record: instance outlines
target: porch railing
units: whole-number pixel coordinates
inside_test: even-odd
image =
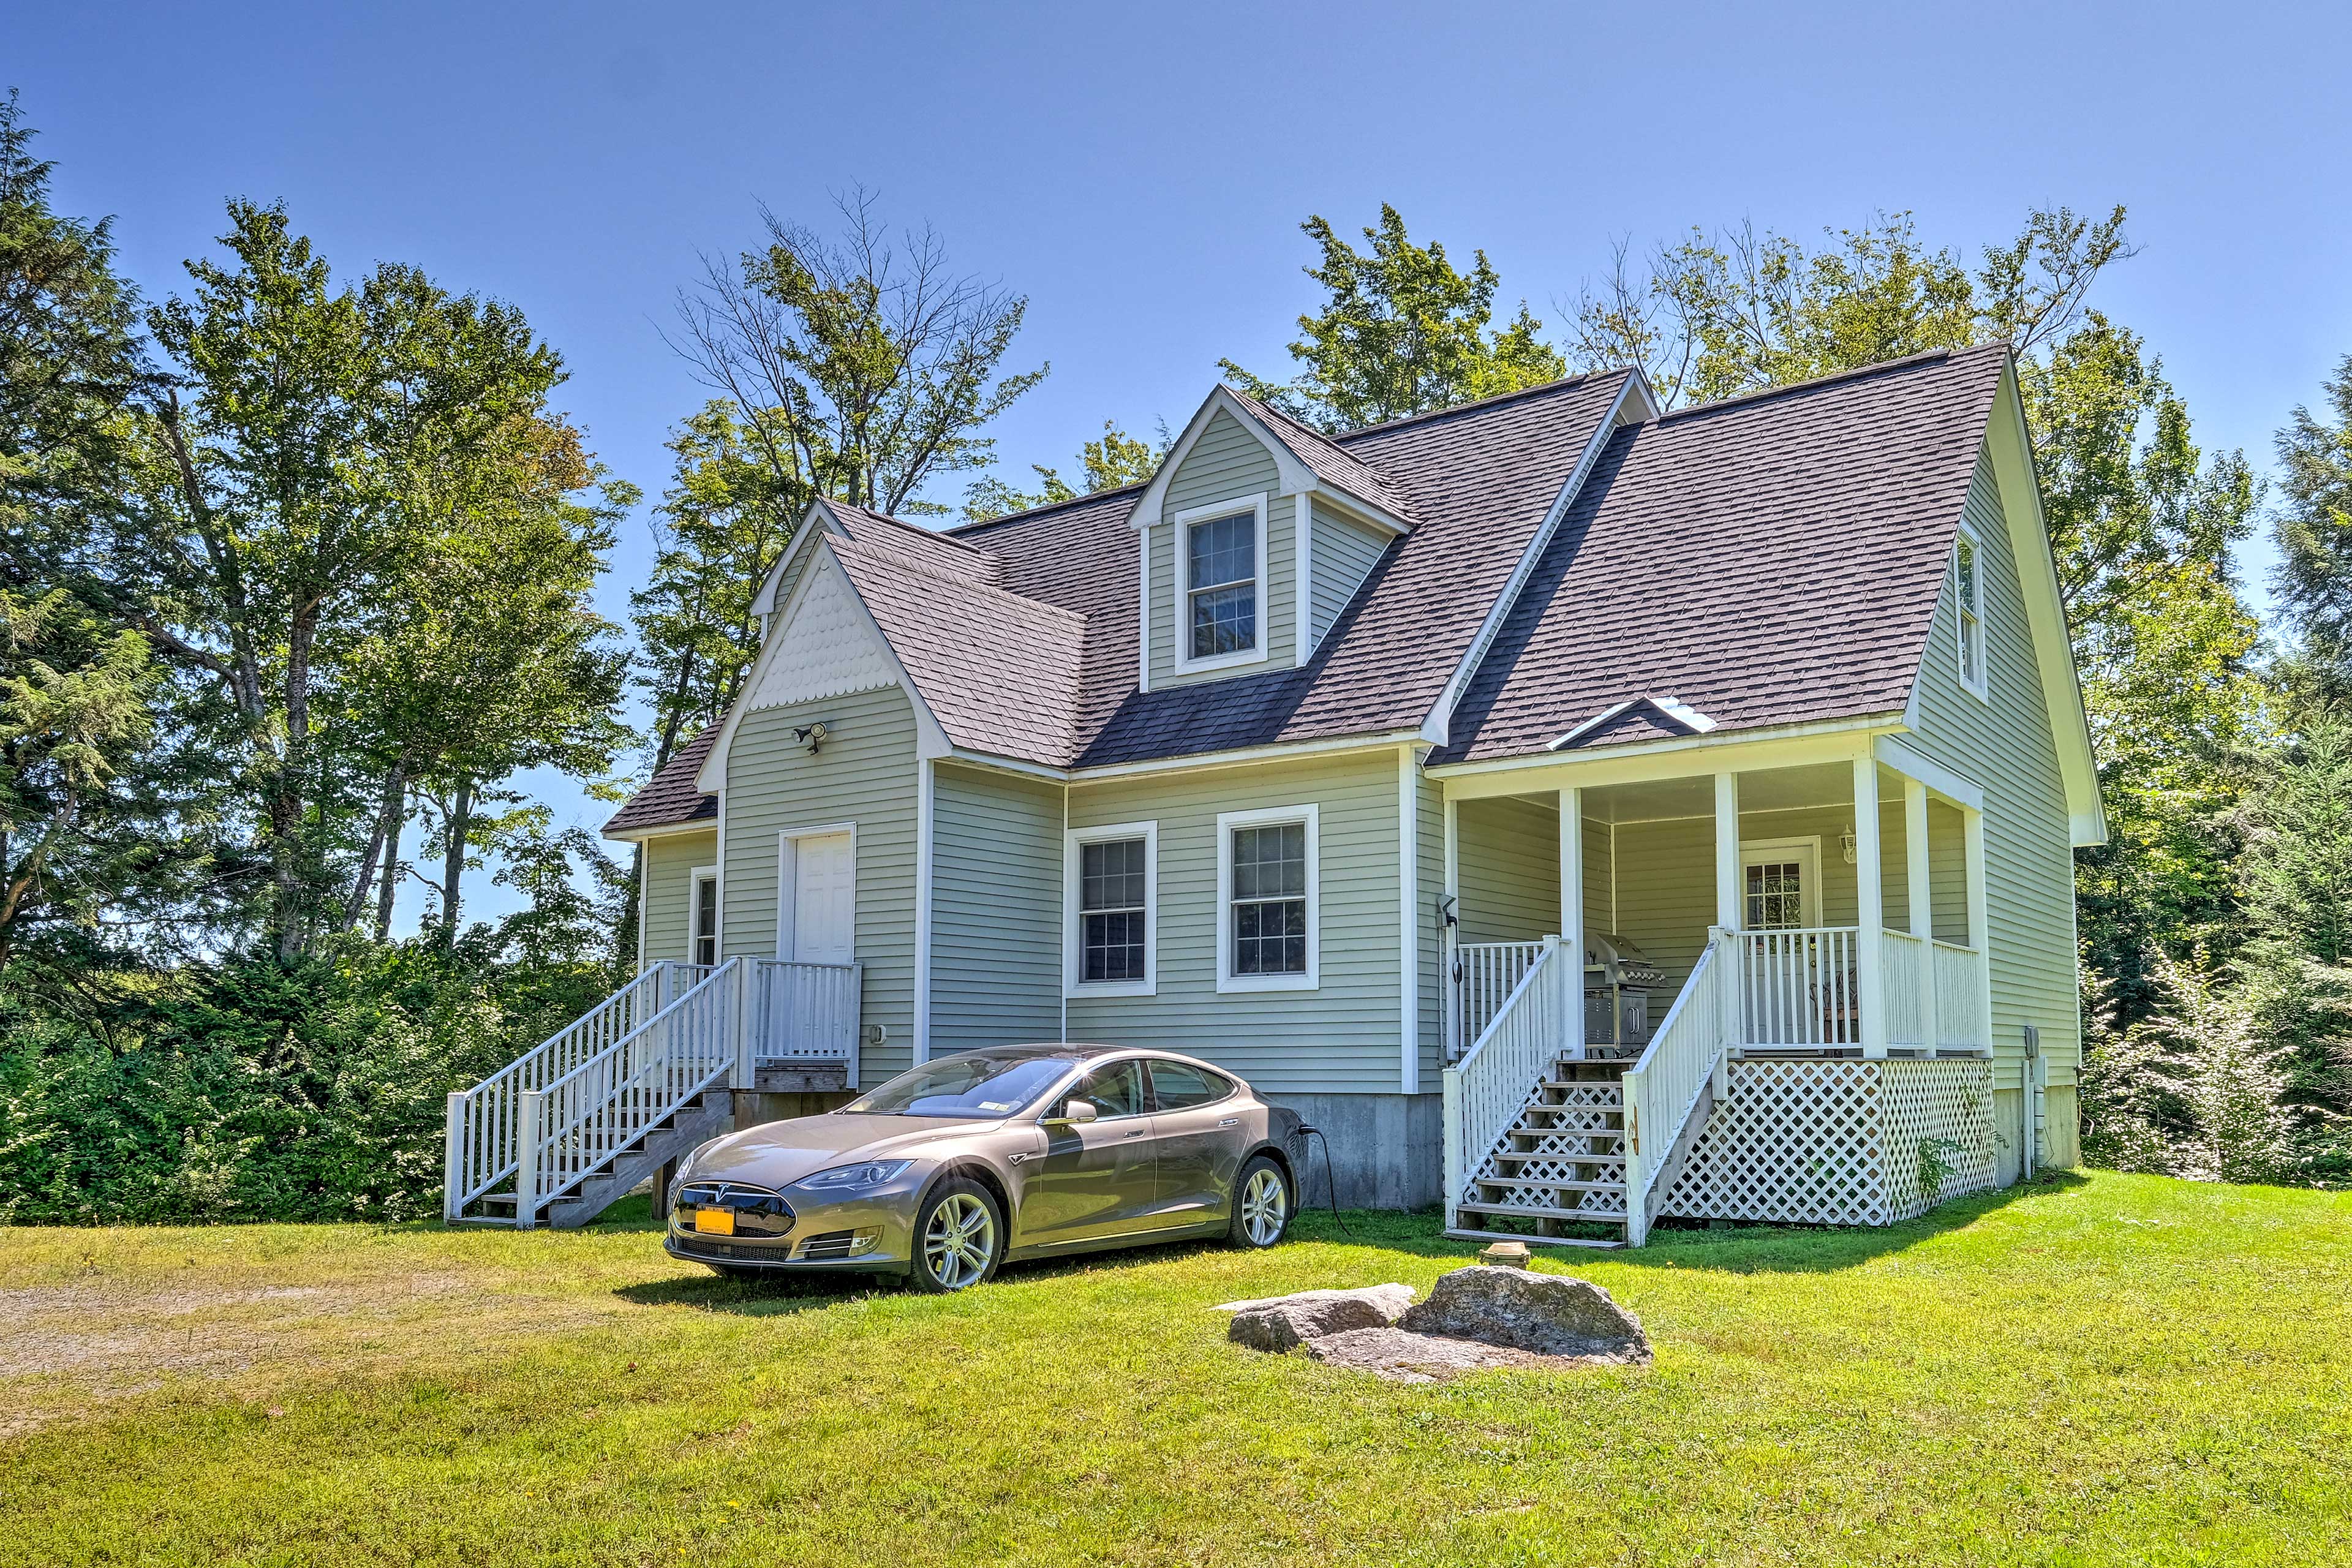
[[[1622,1082],[1625,1121],[1627,1242],[1642,1246],[1657,1201],[1664,1195],[1658,1188],[1668,1157],[1696,1109],[1701,1092],[1712,1082],[1720,1094],[1733,1010],[1726,988],[1734,983],[1737,938],[1717,927],[1710,931],[1708,944],[1637,1063],[1623,1075]]]
[[[1931,944],[1937,1046],[1950,1049],[1984,1049],[1990,1046],[1990,1020],[1985,1016],[1985,956],[1981,950],[1939,942]]]
[[[858,1087],[856,1066],[862,977],[862,966],[757,960],[752,962],[753,1031],[756,1060],[790,1066],[842,1065],[846,1068],[846,1087]]]
[[[1862,1043],[1859,991],[1856,970],[1857,931],[1850,927],[1741,931],[1737,937],[1741,997],[1740,1045],[1822,1048],[1858,1047]]]
[[[1468,1054],[1545,950],[1544,941],[1461,944],[1455,949],[1461,981],[1456,988],[1458,1016],[1453,1054],[1458,1058]]]
[[[1528,1101],[1530,1086],[1543,1077],[1564,1049],[1570,1020],[1569,1007],[1581,1002],[1578,970],[1565,959],[1557,935],[1534,945],[1537,954],[1460,1061],[1443,1072],[1444,1122],[1448,1134],[1444,1151],[1444,1200],[1448,1225],[1458,1222],[1454,1206],[1464,1200],[1468,1181]]]
[[[1891,1047],[1906,1048],[1931,1047],[1929,1017],[1930,986],[1932,981],[1930,943],[1923,938],[1890,929],[1883,931],[1885,1040]]]
[[[445,1216],[456,1220],[467,1206],[517,1172],[520,1152],[518,1124],[520,1096],[541,1090],[636,1033],[646,1022],[708,976],[709,967],[663,961],[650,966],[580,1018],[467,1090],[452,1095],[447,1123]]]
[[[734,1069],[745,965],[739,958],[718,967],[647,1020],[639,1029],[587,1058],[542,1088],[518,1096],[520,1145],[516,1178],[516,1224],[528,1229],[545,1205],[562,1195]]]

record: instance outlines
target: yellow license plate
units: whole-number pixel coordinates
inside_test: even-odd
[[[696,1211],[694,1223],[697,1233],[724,1236],[731,1236],[735,1233],[734,1212],[730,1208],[716,1206],[699,1206]]]

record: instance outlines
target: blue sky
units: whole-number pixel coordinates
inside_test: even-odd
[[[0,3],[0,86],[18,86],[68,211],[116,214],[124,267],[152,295],[179,287],[181,260],[211,244],[228,195],[279,200],[341,270],[393,258],[520,305],[571,365],[562,398],[614,472],[659,491],[665,431],[705,395],[658,334],[698,255],[749,243],[759,206],[822,221],[832,192],[863,182],[898,221],[935,225],[958,262],[1030,296],[1029,323],[1013,357],[1053,372],[996,429],[1010,478],[1070,456],[1103,422],[1181,424],[1213,381],[1220,354],[1278,374],[1292,319],[1313,300],[1299,220],[1313,212],[1352,228],[1395,203],[1417,237],[1486,251],[1542,317],[1607,266],[1612,242],[1742,220],[1801,235],[1909,207],[1929,239],[1967,248],[2010,236],[2033,204],[2128,205],[2142,253],[2103,281],[2095,302],[2147,337],[2189,405],[2201,441],[2269,461],[2271,433],[2352,345],[2352,170],[2343,84],[2352,7],[1411,5],[626,7],[608,5],[76,6]],[[627,527],[606,596],[616,619],[648,550],[642,520]],[[594,823],[604,811],[561,781],[539,781],[562,816]],[[476,910],[501,907],[483,878]]]

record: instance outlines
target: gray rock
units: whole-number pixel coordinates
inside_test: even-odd
[[[1651,1362],[1652,1349],[1637,1319],[1618,1306],[1604,1289],[1581,1279],[1507,1268],[1470,1267],[1440,1277],[1428,1299],[1402,1314],[1395,1326],[1410,1332],[1476,1342],[1550,1356],[1589,1358],[1641,1364]]]
[[[1387,1284],[1352,1290],[1313,1290],[1283,1297],[1228,1303],[1223,1308],[1235,1313],[1228,1332],[1231,1341],[1259,1350],[1280,1353],[1318,1337],[1360,1329],[1390,1327],[1412,1303],[1413,1289],[1402,1284]]]
[[[1394,1327],[1371,1327],[1345,1331],[1307,1341],[1303,1354],[1318,1362],[1369,1372],[1395,1382],[1423,1383],[1443,1381],[1461,1373],[1499,1367],[1543,1369],[1573,1367],[1576,1362],[1477,1342],[1418,1334]]]

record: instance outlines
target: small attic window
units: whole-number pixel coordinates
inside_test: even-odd
[[[1957,624],[1957,656],[1960,683],[1980,699],[1989,697],[1986,671],[1985,630],[1982,609],[1982,543],[1973,530],[1963,525],[1955,540],[1953,563],[1954,597]]]
[[[1265,586],[1266,529],[1264,496],[1192,510],[1177,517],[1177,647],[1179,669],[1194,670],[1261,661],[1265,657]]]

